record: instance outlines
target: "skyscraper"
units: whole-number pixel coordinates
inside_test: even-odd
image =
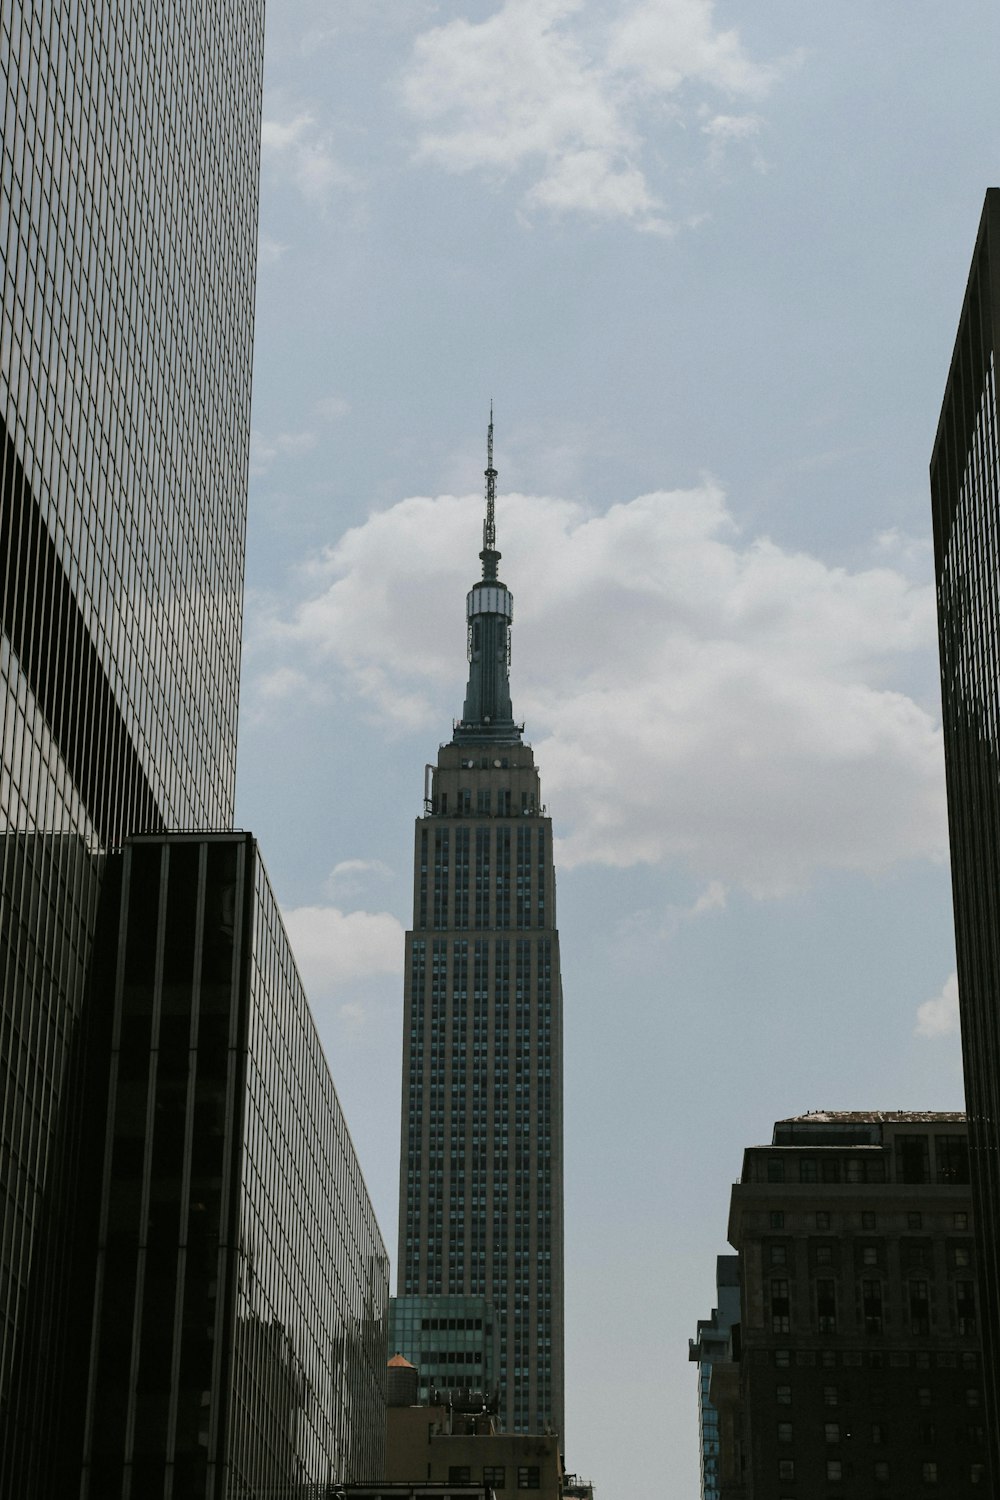
[[[941,1494],[951,1500],[971,1500],[995,1493],[988,1485],[966,1121],[961,1113],[819,1111],[776,1122],[771,1144],[748,1147],[730,1200],[729,1239],[739,1256],[739,1325],[733,1330],[729,1354],[712,1365],[708,1395],[718,1414],[718,1492],[722,1500],[789,1500],[793,1496],[867,1500],[874,1495]]]
[[[482,574],[467,595],[469,678],[463,714],[428,773],[423,815],[416,820],[413,925],[406,938],[398,1286],[400,1297],[473,1296],[487,1299],[496,1313],[500,1418],[509,1431],[563,1431],[562,1005],[551,824],[543,806],[533,754],[513,716],[509,684],[512,595],[499,577],[495,530],[496,478],[490,416]]]
[[[978,1241],[979,1286],[982,1297],[987,1411],[994,1489],[1000,1477],[1000,944],[1000,524],[1000,415],[997,398],[997,363],[1000,352],[1000,188],[987,191],[931,461],[931,476],[944,732],[963,1057]]]
[[[95,963],[93,1001],[109,1018],[111,1034],[108,1103],[97,1132],[101,1142],[96,1267],[83,1298],[92,1335],[87,1363],[82,1482],[60,1490],[81,1500],[219,1500],[320,1495],[337,1483],[381,1473],[385,1430],[384,1381],[388,1261],[358,1163],[257,846],[248,833],[139,835],[109,860],[105,883],[117,919]]]
[[[43,1488],[72,1363],[74,1300],[69,1292],[89,1024],[84,998],[104,852],[130,829],[228,825],[232,822],[245,520],[263,38],[263,0],[154,0],[142,7],[63,0],[11,0],[0,9],[0,96],[4,108],[0,172],[0,677],[4,729],[0,743],[0,1065],[5,1103],[0,1202],[0,1492],[27,1494],[29,1480]]]

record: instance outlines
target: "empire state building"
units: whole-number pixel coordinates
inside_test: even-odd
[[[407,1299],[478,1298],[493,1308],[500,1423],[510,1432],[563,1431],[563,1220],[562,1003],[551,824],[542,804],[534,756],[513,716],[509,682],[512,593],[499,578],[495,531],[496,475],[490,417],[481,577],[467,593],[469,680],[462,717],[426,774],[424,814],[416,820],[413,924],[406,937],[400,1198],[399,1294]]]

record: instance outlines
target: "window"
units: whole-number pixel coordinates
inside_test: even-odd
[[[771,1281],[771,1314],[772,1332],[781,1333],[788,1333],[790,1329],[790,1307],[788,1287],[788,1281],[783,1279]]]
[[[972,1407],[978,1407],[980,1403],[980,1392],[978,1388],[967,1388],[965,1392],[965,1401],[967,1406]]]
[[[776,1387],[776,1400],[777,1404],[791,1404],[791,1387],[788,1385],[780,1385]]]
[[[982,1485],[985,1481],[985,1465],[980,1462],[975,1462],[970,1465],[969,1477],[971,1485]]]
[[[876,1228],[876,1216],[874,1212],[864,1212],[862,1215],[862,1228],[868,1230]]]
[[[483,1484],[498,1488],[504,1488],[506,1484],[506,1470],[504,1465],[488,1465],[483,1467]]]
[[[540,1466],[519,1466],[517,1473],[517,1489],[540,1489]]]
[[[938,1183],[950,1185],[964,1185],[970,1182],[968,1137],[964,1135],[940,1135],[935,1137],[936,1174]]]
[[[771,1183],[784,1183],[784,1162],[782,1158],[769,1157],[767,1163],[767,1181]]]
[[[874,1245],[867,1245],[862,1248],[862,1263],[867,1266],[877,1266],[879,1263],[879,1256],[878,1247]]]
[[[793,1424],[789,1421],[777,1423],[777,1439],[779,1443],[791,1444],[793,1440]]]
[[[786,1247],[783,1245],[770,1245],[770,1263],[773,1265],[785,1265],[786,1261]]]
[[[929,1137],[925,1135],[899,1135],[895,1143],[896,1177],[897,1182],[911,1184],[922,1184],[930,1181]]]
[[[961,1268],[969,1266],[971,1262],[970,1249],[965,1246],[955,1246],[953,1249],[953,1264],[957,1267]]]
[[[968,1214],[965,1212],[954,1213],[953,1226],[956,1230],[968,1230]]]
[[[888,1483],[890,1475],[890,1470],[888,1462],[880,1459],[873,1464],[873,1474],[874,1478],[877,1483]]]
[[[778,1476],[780,1480],[794,1480],[795,1476],[795,1470],[794,1461],[789,1459],[783,1459],[778,1461]]]
[[[917,1391],[917,1402],[920,1407],[925,1408],[929,1408],[931,1404],[931,1392],[929,1388],[925,1387],[920,1387]]]
[[[815,1250],[815,1263],[818,1265],[828,1265],[832,1264],[832,1247],[828,1245],[818,1245]]]
[[[886,1430],[884,1424],[878,1423],[873,1423],[871,1427],[871,1441],[873,1446],[877,1446],[884,1445],[886,1438]]]
[[[836,1386],[828,1385],[823,1387],[823,1397],[824,1405],[830,1407],[836,1407],[839,1401],[838,1390]]]
[[[918,1212],[909,1212],[907,1218],[908,1228],[912,1230],[920,1230],[922,1227],[922,1215]]]
[[[818,1179],[816,1159],[810,1158],[801,1158],[799,1164],[799,1180],[803,1183],[816,1183]]]
[[[922,1463],[922,1478],[924,1483],[930,1485],[936,1485],[938,1481],[938,1467],[936,1462],[931,1461]]]
[[[491,808],[491,793],[489,788],[484,788],[480,787],[477,792],[477,812],[480,816],[489,815]]]
[[[821,1278],[816,1281],[816,1300],[817,1326],[819,1331],[829,1333],[836,1332],[836,1301],[835,1284],[833,1280]]]
[[[790,1352],[788,1349],[774,1349],[774,1364],[776,1368],[789,1368],[791,1363]]]
[[[881,1334],[883,1330],[883,1319],[882,1286],[880,1281],[874,1280],[863,1280],[862,1285],[862,1296],[864,1323],[866,1335]]]
[[[826,1477],[828,1482],[831,1481],[838,1482],[842,1480],[843,1474],[843,1465],[841,1460],[836,1459],[826,1460]]]
[[[784,1226],[784,1211],[771,1211],[769,1215],[769,1224],[772,1229],[782,1229]]]
[[[909,1286],[909,1305],[911,1333],[918,1335],[929,1335],[930,1314],[928,1285],[927,1281],[910,1281]]]
[[[825,1442],[829,1444],[839,1444],[841,1437],[840,1423],[829,1422],[824,1425]]]
[[[824,1158],[821,1162],[821,1178],[824,1183],[839,1183],[841,1174],[840,1171],[840,1161],[836,1158]]]
[[[826,1230],[830,1228],[830,1213],[827,1211],[817,1211],[815,1216],[816,1228]]]
[[[955,1287],[957,1322],[957,1331],[961,1334],[974,1334],[976,1330],[976,1314],[974,1284],[970,1281],[963,1280],[955,1282]]]
[[[467,1484],[471,1483],[471,1470],[470,1466],[462,1466],[450,1465],[448,1472],[448,1482],[451,1484]]]

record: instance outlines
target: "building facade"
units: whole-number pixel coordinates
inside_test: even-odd
[[[469,682],[462,719],[428,771],[424,814],[416,821],[413,926],[406,936],[398,1293],[401,1298],[460,1295],[485,1299],[496,1313],[500,1421],[511,1432],[563,1430],[563,1268],[562,1005],[551,824],[543,805],[534,757],[513,717],[508,675],[513,596],[498,577],[491,418],[482,575],[467,597]]]
[[[996,369],[1000,344],[1000,188],[987,193],[942,406],[930,469],[935,546],[942,698],[963,1057],[977,1223],[993,1483],[1000,1482],[1000,1007],[1000,952],[997,935],[1000,906],[1000,696],[1000,448]]]
[[[721,1484],[720,1461],[721,1441],[719,1413],[711,1398],[711,1382],[714,1365],[733,1360],[733,1330],[738,1327],[740,1314],[739,1297],[739,1256],[717,1256],[716,1274],[717,1302],[709,1319],[698,1321],[696,1338],[689,1341],[689,1359],[698,1364],[698,1401],[700,1452],[701,1500],[721,1500]]]
[[[498,1401],[497,1370],[497,1330],[494,1310],[484,1297],[453,1295],[391,1297],[389,1304],[389,1348],[411,1362],[418,1372],[418,1400],[426,1405],[456,1393],[479,1392],[494,1410]]]
[[[720,1470],[741,1480],[720,1485],[725,1500],[865,1500],[882,1493],[892,1500],[934,1494],[964,1500],[987,1496],[986,1428],[966,1121],[957,1114],[819,1112],[776,1123],[771,1145],[747,1148],[740,1180],[732,1190],[729,1235],[741,1265],[738,1382],[716,1382],[716,1372],[728,1373],[725,1363],[713,1367],[711,1389],[725,1448],[726,1432],[737,1436],[740,1453],[721,1453]]]
[[[498,1500],[515,1500],[525,1492],[531,1492],[535,1500],[563,1500],[563,1469],[558,1435],[497,1432],[493,1416],[487,1413],[469,1414],[456,1409],[453,1404],[410,1407],[390,1406],[387,1411],[386,1478],[395,1482],[425,1480],[452,1485],[481,1484],[493,1492]]]
[[[96,999],[112,1024],[107,1107],[94,1132],[105,1145],[100,1185],[96,1269],[86,1306],[94,1311],[88,1363],[82,1485],[67,1491],[85,1500],[290,1496],[382,1473],[388,1261],[353,1147],[256,845],[248,834],[137,836],[113,860],[104,886],[118,917],[97,967]]]
[[[173,826],[229,826],[232,821],[247,473],[263,34],[263,0],[155,0],[145,7],[11,0],[0,9],[0,275],[0,993],[0,1071],[5,1089],[4,1170],[0,1175],[0,1493],[54,1492],[75,1342],[73,1224],[82,1173],[79,1122],[88,1105],[86,978],[95,933],[104,853],[129,830]]]

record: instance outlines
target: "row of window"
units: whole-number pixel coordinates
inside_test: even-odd
[[[895,1181],[910,1184],[964,1185],[970,1182],[968,1140],[966,1136],[949,1134],[934,1136],[935,1171],[932,1176],[929,1136],[924,1135],[896,1137],[892,1157]],[[790,1182],[836,1184],[876,1184],[886,1181],[886,1161],[890,1153],[826,1154],[817,1156],[777,1155],[767,1158],[767,1181],[773,1183]]]
[[[516,1475],[516,1488],[527,1490],[540,1489],[540,1466],[535,1465],[517,1466]],[[484,1484],[497,1488],[506,1488],[506,1465],[484,1465],[482,1469],[482,1479]],[[448,1483],[453,1484],[469,1484],[475,1482],[472,1477],[472,1465],[450,1465],[448,1473]]]
[[[831,1211],[821,1210],[815,1212],[812,1218],[818,1230],[830,1230],[832,1222]],[[952,1225],[954,1229],[964,1231],[969,1230],[969,1214],[963,1210],[952,1214]],[[786,1215],[784,1210],[772,1210],[769,1214],[769,1226],[773,1229],[783,1229],[786,1225]],[[874,1230],[878,1225],[878,1215],[873,1211],[864,1211],[861,1215],[861,1226],[863,1230]],[[911,1230],[919,1230],[923,1228],[923,1215],[918,1211],[911,1211],[906,1214],[907,1228]]]
[[[906,1283],[906,1305],[910,1333],[919,1336],[928,1335],[931,1322],[931,1305],[928,1282],[921,1280]],[[815,1316],[816,1326],[820,1333],[836,1333],[838,1324],[837,1283],[830,1278],[820,1277],[814,1283]],[[858,1287],[864,1331],[869,1334],[883,1333],[884,1317],[883,1282],[872,1279],[862,1281]],[[976,1330],[976,1311],[974,1282],[957,1279],[954,1284],[954,1327],[960,1335],[973,1335]],[[791,1303],[788,1280],[775,1278],[770,1282],[771,1332],[788,1334],[791,1329]]]
[[[829,1459],[825,1465],[827,1482],[836,1483],[848,1479],[859,1477],[856,1466],[839,1459]],[[924,1485],[935,1486],[939,1484],[939,1465],[937,1461],[926,1461],[921,1463],[921,1478]],[[872,1478],[878,1483],[888,1483],[892,1477],[889,1462],[880,1460],[873,1463]],[[973,1485],[985,1484],[985,1464],[975,1461],[970,1464],[968,1470],[968,1482]],[[778,1478],[782,1481],[795,1481],[795,1460],[784,1459],[778,1461]]]

